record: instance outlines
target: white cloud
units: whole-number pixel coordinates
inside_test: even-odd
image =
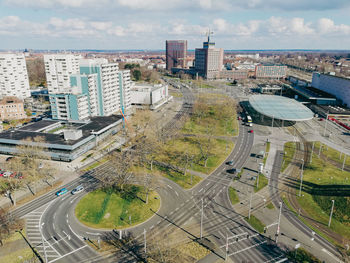
[[[41,23],[24,20],[17,16],[7,16],[0,18],[0,34],[2,40],[10,41],[14,37],[20,37],[24,39],[23,44],[28,40],[36,39],[39,44],[41,41],[56,40],[55,43],[59,43],[58,38],[62,41],[75,39],[80,41],[81,45],[98,41],[102,43],[113,43],[115,40],[127,43],[136,43],[141,46],[137,48],[157,48],[162,47],[165,39],[189,39],[189,44],[194,43],[198,46],[204,40],[208,27],[200,24],[192,24],[184,20],[172,20],[165,24],[160,24],[153,22],[136,22],[121,24],[110,21],[96,21],[92,20],[75,18],[65,19],[53,17]],[[247,45],[254,45],[257,41],[273,47],[278,43],[282,44],[295,42],[308,44],[315,48],[320,48],[323,43],[329,43],[331,49],[334,42],[332,39],[343,39],[339,43],[345,46],[349,45],[350,25],[341,24],[337,24],[332,20],[328,18],[323,18],[316,21],[307,21],[299,17],[290,18],[274,17],[274,16],[264,20],[250,20],[244,23],[231,23],[222,18],[213,19],[210,27],[214,32],[213,39],[223,47],[228,48],[232,45],[245,42],[244,48],[249,47]],[[151,45],[146,47],[143,45]]]
[[[117,11],[121,8],[128,8],[134,10],[147,10],[151,11],[164,10],[174,11],[187,9],[191,11],[206,10],[210,12],[219,10],[224,11],[234,11],[238,9],[255,9],[259,10],[263,9],[286,10],[284,11],[299,10],[319,10],[342,9],[350,7],[350,1],[346,0],[328,1],[330,0],[283,0],[285,1],[277,0],[201,0],[37,0],[33,1],[23,0],[4,0],[4,3],[10,6],[30,7],[41,8],[65,8],[77,8],[75,9],[87,8],[104,9],[111,12]]]

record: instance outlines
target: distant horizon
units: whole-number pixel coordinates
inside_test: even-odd
[[[26,50],[39,53],[62,52],[102,52],[100,53],[107,52],[164,52],[165,54],[165,49],[33,49],[29,48],[29,49],[23,48],[25,49],[0,49],[0,52],[23,52]],[[332,52],[336,52],[345,53],[350,52],[350,49],[224,49],[225,52],[245,52],[249,53],[264,52]],[[195,52],[195,49],[188,49],[187,51],[191,52]]]

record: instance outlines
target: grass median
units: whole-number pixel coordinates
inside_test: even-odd
[[[252,227],[260,233],[262,233],[263,232],[265,227],[267,226],[264,224],[257,218],[253,215],[252,216],[251,214],[250,219],[247,217],[244,218]]]
[[[229,187],[228,190],[230,200],[232,205],[239,203],[239,199],[238,195],[236,191],[233,187]]]
[[[286,144],[285,142],[284,149],[283,161],[282,165],[281,172],[285,172],[284,171],[288,166],[291,162],[294,156],[296,149],[296,143],[294,142],[287,142]]]
[[[160,196],[154,191],[149,192],[148,201],[146,205],[146,195],[144,187],[133,185],[125,185],[123,191],[111,189],[100,189],[89,193],[82,198],[77,205],[75,210],[75,214],[79,221],[92,228],[117,229],[130,227],[142,223],[152,216],[159,208],[160,204]]]

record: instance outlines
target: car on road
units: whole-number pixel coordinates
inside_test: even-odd
[[[74,195],[79,193],[83,191],[84,189],[85,188],[81,185],[78,186],[71,191],[71,195],[72,193]]]
[[[56,196],[60,196],[68,192],[68,189],[67,188],[64,188],[60,189],[57,193],[56,191]]]
[[[227,173],[233,174],[236,173],[237,169],[233,168],[228,170],[227,169]]]
[[[252,130],[247,131],[250,133],[251,133],[255,132]]]
[[[229,161],[225,163],[228,165],[231,166],[235,163],[233,161]]]

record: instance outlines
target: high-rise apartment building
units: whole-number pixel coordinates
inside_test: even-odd
[[[203,43],[203,48],[195,48],[195,70],[198,75],[208,79],[218,78],[223,66],[223,48],[215,48],[215,43],[210,41],[210,36],[208,36],[208,41]]]
[[[105,59],[85,59],[80,61],[80,75],[85,74],[87,75],[96,74],[97,78],[97,99],[98,111],[100,116],[107,116],[120,111],[120,106],[119,89],[119,70],[118,63],[110,63]]]
[[[27,70],[25,58],[24,54],[16,54],[0,53],[0,97],[11,96],[15,96],[22,99],[30,97],[30,89]]]
[[[130,89],[132,84],[130,78],[130,70],[119,71],[118,63],[109,63],[107,59],[80,59],[78,63],[78,72],[75,68],[75,74],[67,74],[69,81],[68,88],[66,83],[63,89],[59,92],[50,92],[50,101],[53,119],[77,120],[84,119],[93,116],[108,116],[112,114],[120,113],[120,110],[129,110],[131,104]],[[71,57],[65,58],[63,54],[60,58],[61,61],[72,61]]]
[[[166,43],[166,69],[169,70],[174,67],[178,67],[185,68],[187,64],[186,62],[187,52],[187,40],[167,40]]]
[[[131,108],[131,90],[133,83],[130,78],[130,70],[120,70],[119,73],[119,85],[120,91],[119,89],[120,99],[120,107],[123,113],[124,114],[128,114]]]
[[[79,61],[82,57],[80,55],[68,54],[49,54],[44,56],[45,70],[46,74],[47,84],[49,94],[54,94],[66,92],[69,92],[70,88],[70,75],[79,73]]]

